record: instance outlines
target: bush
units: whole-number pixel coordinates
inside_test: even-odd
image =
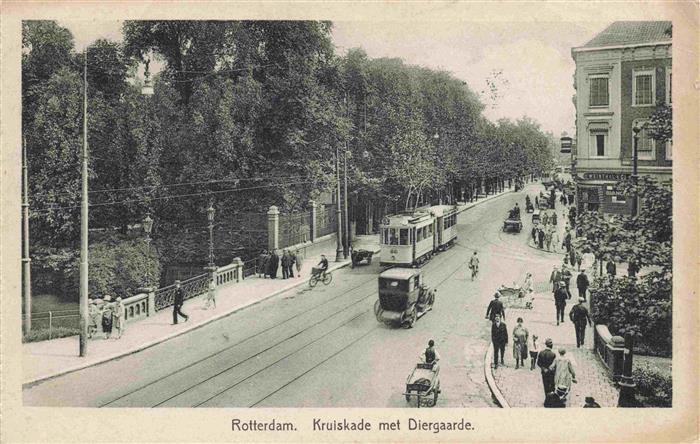
[[[75,328],[55,327],[50,330],[47,328],[37,329],[33,329],[28,333],[23,335],[23,343],[36,342],[65,337],[79,335],[79,329]]]
[[[138,288],[146,285],[146,276],[149,276],[151,285],[156,285],[161,271],[161,266],[154,248],[148,248],[141,239],[109,239],[91,244],[89,251],[89,294],[94,297],[100,297],[107,294],[124,298],[134,295]],[[73,294],[79,294],[79,258],[72,265],[67,271]]]
[[[637,399],[642,407],[672,407],[672,380],[671,375],[656,368],[642,363],[638,364],[636,362],[633,374],[634,379],[637,385],[636,390]]]
[[[596,323],[607,325],[612,334],[623,336],[628,332],[635,337],[636,343],[635,347],[641,348],[648,354],[659,356],[670,356],[672,351],[672,310],[670,282],[666,279],[650,273],[642,279],[633,279],[626,277],[621,277],[613,279],[606,277],[596,280],[595,287],[591,289],[591,314]]]

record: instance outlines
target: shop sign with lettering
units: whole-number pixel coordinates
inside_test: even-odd
[[[583,179],[590,180],[602,180],[619,181],[623,180],[630,175],[625,173],[601,172],[584,172],[583,175]]]

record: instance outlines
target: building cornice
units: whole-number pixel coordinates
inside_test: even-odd
[[[670,42],[664,42],[661,41],[657,42],[652,42],[636,44],[620,45],[605,46],[597,47],[582,47],[572,48],[572,54],[582,52],[600,51],[633,48],[647,47],[660,46],[670,46],[673,44]]]

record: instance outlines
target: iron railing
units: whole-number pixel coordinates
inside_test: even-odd
[[[53,329],[58,328],[68,328],[75,329],[79,328],[80,320],[80,315],[78,310],[51,310],[53,311],[39,312],[32,312],[31,315],[32,329],[49,329],[49,339],[51,339]],[[27,314],[22,314],[23,318],[25,318]]]
[[[336,231],[337,230],[336,211],[336,207],[331,204],[328,205],[320,206],[317,211],[317,236],[320,237],[327,235]]]
[[[286,214],[280,215],[279,230],[279,244],[280,248],[284,248],[305,242],[310,241],[311,217],[310,212],[300,212],[302,213]]]
[[[186,300],[202,294],[208,291],[209,278],[209,274],[205,273],[191,278],[181,282],[181,287],[184,291],[185,294],[184,299]],[[155,310],[159,311],[174,304],[174,300],[176,288],[174,284],[169,286],[158,289],[155,293]]]

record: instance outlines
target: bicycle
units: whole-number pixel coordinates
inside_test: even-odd
[[[323,282],[325,285],[329,285],[332,280],[332,274],[319,268],[313,267],[312,269],[311,276],[309,280],[309,284],[310,288],[314,288],[319,281]]]

